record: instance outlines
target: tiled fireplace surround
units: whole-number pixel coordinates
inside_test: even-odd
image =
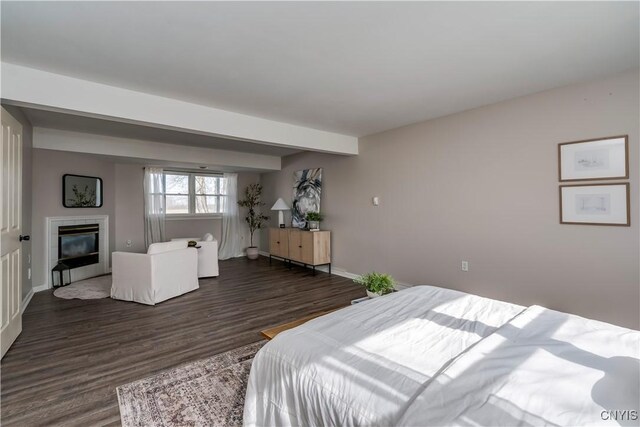
[[[46,283],[50,289],[52,285],[51,269],[57,264],[58,258],[58,227],[61,226],[85,224],[98,224],[100,237],[99,244],[99,263],[76,268],[71,270],[71,282],[99,275],[108,273],[109,243],[108,215],[87,215],[84,216],[46,217],[47,254],[46,259],[47,260]],[[64,274],[65,280],[69,279],[66,271]],[[57,274],[55,279],[57,284],[58,277]]]

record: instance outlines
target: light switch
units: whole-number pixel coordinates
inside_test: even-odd
[[[372,198],[372,202],[374,206],[379,206],[379,196],[378,198],[377,196]]]
[[[461,270],[465,272],[468,272],[469,270],[469,266],[468,261],[462,261],[461,264]]]

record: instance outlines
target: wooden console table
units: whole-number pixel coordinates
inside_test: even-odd
[[[313,273],[315,276],[315,267],[322,265],[328,265],[330,275],[331,273],[331,265],[330,242],[331,235],[330,231],[310,231],[293,228],[270,228],[269,233],[269,240],[270,262],[272,257],[280,258],[290,263],[294,262],[313,267]]]

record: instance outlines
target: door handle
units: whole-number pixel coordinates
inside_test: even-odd
[[[28,235],[21,235],[19,236],[19,240],[20,242],[24,241],[28,241],[30,240],[30,236]]]
[[[302,248],[301,244],[300,246],[299,244],[299,248]]]

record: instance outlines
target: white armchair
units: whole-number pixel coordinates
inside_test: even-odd
[[[200,247],[198,250],[198,278],[219,276],[218,255],[218,243],[211,233],[207,233],[201,238],[177,238],[171,239],[172,242],[177,241],[196,241]]]
[[[178,242],[156,243],[150,245],[146,254],[123,252],[113,252],[112,257],[112,279],[111,298],[138,302],[144,304],[152,305],[194,290],[199,288],[197,273],[197,253],[195,248],[188,248],[186,241]]]

